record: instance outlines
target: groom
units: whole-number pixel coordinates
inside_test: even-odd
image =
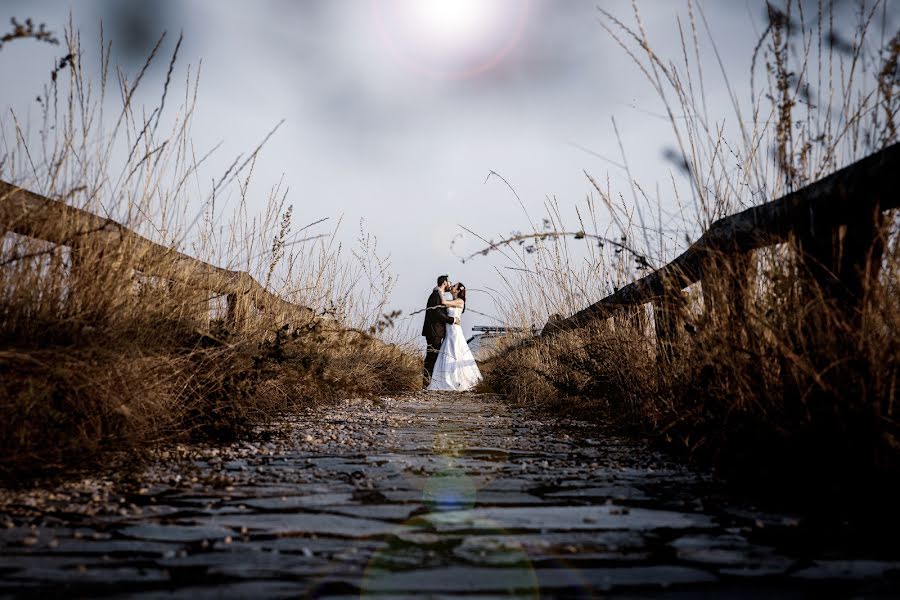
[[[459,319],[449,316],[446,307],[442,305],[443,294],[452,286],[447,275],[442,275],[437,278],[437,285],[433,290],[427,301],[422,335],[426,338],[427,348],[424,363],[424,382],[425,388],[429,385],[438,355],[444,339],[447,324],[459,324]]]

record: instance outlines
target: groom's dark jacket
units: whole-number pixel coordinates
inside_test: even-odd
[[[447,307],[442,305],[442,299],[439,290],[434,289],[428,299],[426,307],[425,316],[422,334],[425,338],[439,339],[444,337],[446,332],[446,324],[454,324],[454,318],[448,315]]]

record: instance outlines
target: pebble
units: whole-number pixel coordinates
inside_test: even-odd
[[[259,431],[259,438],[223,447],[176,445],[160,450],[141,472],[112,472],[33,490],[0,490],[0,547],[4,552],[4,576],[17,573],[34,589],[33,597],[95,596],[94,580],[105,580],[104,595],[151,593],[183,585],[209,597],[228,595],[218,584],[235,586],[234,596],[314,596],[322,589],[368,597],[364,584],[380,572],[371,565],[393,565],[372,596],[389,597],[399,590],[495,597],[519,586],[509,565],[530,565],[526,581],[540,581],[542,598],[572,593],[571,581],[578,581],[588,598],[622,589],[641,597],[672,587],[674,595],[698,593],[727,595],[735,578],[769,572],[766,591],[797,593],[799,584],[789,576],[794,565],[817,565],[801,571],[803,582],[871,576],[897,570],[900,556],[866,557],[867,563],[822,547],[822,556],[792,556],[792,549],[817,546],[797,543],[806,523],[790,515],[755,517],[753,510],[709,513],[732,502],[709,485],[710,478],[678,464],[641,445],[611,435],[596,439],[596,427],[570,419],[548,419],[487,397],[417,394],[406,397],[343,401],[319,410],[303,410]],[[856,591],[892,593],[897,590],[869,579]],[[785,548],[769,547],[754,540],[761,535],[789,540]],[[72,569],[81,574],[97,571],[83,581],[70,574]]]

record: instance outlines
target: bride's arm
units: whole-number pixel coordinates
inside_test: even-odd
[[[442,303],[444,306],[458,308],[464,308],[464,301],[460,299],[456,299],[450,300],[442,299]]]

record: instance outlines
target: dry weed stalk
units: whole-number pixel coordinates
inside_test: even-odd
[[[322,218],[292,232],[293,213],[282,181],[270,189],[260,215],[251,210],[260,200],[251,178],[260,153],[276,126],[250,154],[238,156],[204,193],[204,168],[213,151],[197,155],[189,133],[198,109],[199,68],[177,69],[181,37],[173,47],[161,96],[152,108],[136,104],[143,79],[167,47],[164,33],[134,76],[110,67],[111,47],[101,38],[98,76],[89,73],[81,40],[69,21],[63,56],[39,99],[40,129],[31,132],[14,111],[0,122],[0,179],[118,222],[153,241],[218,266],[248,272],[268,290],[325,318],[285,319],[253,311],[241,326],[228,322],[225,299],[158,264],[139,272],[133,267],[146,261],[143,248],[72,224],[49,223],[48,227],[68,226],[74,232],[63,246],[8,233],[0,246],[0,367],[5,373],[0,389],[0,475],[26,477],[47,469],[59,469],[111,447],[141,448],[152,442],[194,435],[225,439],[250,432],[255,424],[294,406],[346,395],[365,395],[409,389],[421,381],[416,357],[354,329],[389,335],[382,317],[393,282],[389,262],[378,257],[374,238],[363,233],[358,257],[344,256],[335,231],[317,234]],[[184,94],[175,110],[170,96],[179,77],[184,77]],[[53,38],[42,27],[28,35],[47,42]],[[229,220],[222,207],[235,195],[237,202]],[[120,108],[110,115],[111,95],[120,97]]]
[[[677,339],[665,353],[653,332],[664,315],[639,307],[629,315],[562,335],[532,340],[509,340],[509,348],[486,364],[487,384],[519,401],[602,409],[604,419],[638,426],[740,478],[784,474],[796,484],[811,481],[845,491],[855,482],[871,482],[900,470],[900,423],[894,408],[900,371],[900,306],[898,302],[898,221],[896,215],[874,218],[874,239],[859,290],[835,290],[821,284],[853,242],[844,227],[837,232],[827,253],[810,254],[815,248],[805,238],[738,257],[725,252],[712,257],[702,284],[682,292],[669,318]],[[667,114],[677,148],[673,158],[689,189],[688,220],[672,231],[637,184],[632,187],[632,203],[589,180],[609,214],[600,227],[592,194],[583,211],[592,227],[579,223],[578,236],[567,235],[557,202],[548,202],[547,228],[491,244],[487,250],[501,249],[517,276],[496,297],[508,324],[541,325],[555,314],[568,315],[606,296],[619,282],[633,279],[642,265],[633,256],[647,256],[651,265],[665,264],[714,221],[737,210],[775,199],[897,141],[899,34],[888,30],[892,16],[885,1],[857,2],[851,21],[834,13],[848,6],[819,1],[813,15],[805,2],[767,3],[767,27],[752,55],[749,105],[739,98],[720,57],[701,5],[687,0],[687,24],[678,19],[682,56],[670,62],[653,49],[635,1],[631,24],[601,8],[602,25],[655,90]],[[722,86],[728,91],[737,124],[728,128],[722,116],[710,117],[706,94],[711,82],[700,66],[705,52],[718,62]],[[601,252],[594,243],[573,252],[573,238],[619,237],[635,244],[634,254]],[[529,252],[512,253],[515,242],[537,240]],[[672,195],[680,200],[684,196],[673,175]],[[641,215],[655,213],[661,217],[648,225]],[[837,22],[849,23],[850,31],[838,30]]]

